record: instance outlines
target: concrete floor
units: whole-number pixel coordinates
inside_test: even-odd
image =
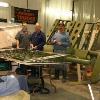
[[[40,93],[32,95],[31,96],[31,100],[92,100],[89,92],[88,87],[87,85],[84,85],[73,82],[68,82],[62,83],[61,80],[56,80],[52,82],[56,85],[57,91],[58,92],[54,93],[54,89],[50,86],[49,81],[48,79],[44,80],[46,81],[47,85],[44,85],[49,88],[50,88],[51,92],[50,94],[38,94]],[[93,92],[94,94],[95,100],[100,100],[100,84],[98,85],[92,85]]]

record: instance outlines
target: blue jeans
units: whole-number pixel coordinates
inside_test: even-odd
[[[67,73],[67,65],[65,64],[61,65],[59,65],[55,66],[55,78],[60,78],[58,77],[62,74],[63,79],[66,79]],[[61,53],[63,54],[67,51],[63,50],[65,51],[59,50],[54,50],[55,53]]]
[[[59,65],[55,66],[55,78],[58,78],[59,80],[59,76],[62,74],[63,79],[66,79],[67,74],[67,70],[66,65],[60,65],[58,66]]]
[[[27,80],[25,77],[26,76],[20,75],[17,76],[17,77],[19,84],[21,90],[28,91],[28,87]]]

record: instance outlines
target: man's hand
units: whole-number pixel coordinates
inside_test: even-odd
[[[30,49],[33,49],[33,44],[30,44]]]
[[[59,45],[63,44],[61,42],[57,42],[58,46]]]
[[[57,40],[53,40],[53,42],[51,43],[56,44],[57,42]]]
[[[37,48],[37,46],[34,46],[33,49],[36,50]]]
[[[53,40],[53,44],[54,44],[58,41],[55,40]]]
[[[53,43],[54,41],[54,43],[58,41],[54,40]]]

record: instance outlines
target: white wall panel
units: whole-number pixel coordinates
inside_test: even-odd
[[[95,16],[96,22],[98,18],[100,21],[100,0],[94,0],[96,1],[95,4]]]
[[[10,16],[9,15],[10,12],[8,8],[4,8],[0,9],[0,18],[9,19]]]
[[[0,18],[6,18],[8,21],[8,23],[11,19],[11,6],[13,6],[23,8],[27,8],[27,0],[0,0],[1,1],[9,3],[10,7],[6,8],[1,8],[0,6]],[[39,10],[39,13],[40,13],[41,3],[40,5],[41,1],[42,0],[28,0],[28,9]],[[28,25],[29,30],[31,31],[35,30],[34,29],[33,25]],[[40,21],[40,16],[38,18]],[[40,15],[40,14],[39,14],[39,15]]]
[[[43,22],[45,22],[44,26],[45,32],[48,32],[51,27],[53,23],[56,19],[71,20],[72,19],[72,15],[70,13],[70,16],[68,11],[70,11],[71,13],[72,7],[72,0],[40,0],[42,1],[41,14],[41,16],[42,14],[41,19],[44,19],[40,21]]]
[[[29,9],[40,10],[41,8],[41,1],[43,0],[28,0],[28,7]]]
[[[27,7],[27,2],[26,1],[28,0],[0,0],[1,1],[7,2],[11,5],[9,6],[15,6],[25,8]]]

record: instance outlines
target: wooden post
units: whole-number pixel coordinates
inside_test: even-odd
[[[80,64],[77,64],[77,72],[78,78],[78,82],[81,82],[81,75]]]

